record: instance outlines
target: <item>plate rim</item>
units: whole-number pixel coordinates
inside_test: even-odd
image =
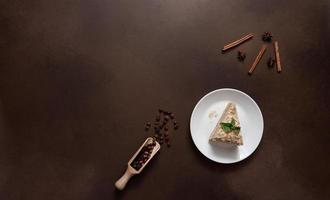
[[[251,97],[247,94],[237,89],[231,88],[221,88],[212,91],[203,96],[196,104],[191,114],[190,121],[190,135],[193,142],[195,146],[201,154],[210,160],[217,163],[226,164],[232,164],[237,163],[246,159],[252,155],[258,148],[260,144],[263,137],[264,127],[264,119],[260,108],[253,98]],[[192,133],[192,118],[194,114],[196,109],[201,102],[208,96],[219,91],[234,91],[240,93],[245,96],[249,98],[254,103],[257,108],[257,109],[261,116],[262,122],[262,126],[261,137],[256,147],[248,156],[243,159],[238,160],[233,162],[222,162],[210,158],[201,151],[198,146],[197,146]]]

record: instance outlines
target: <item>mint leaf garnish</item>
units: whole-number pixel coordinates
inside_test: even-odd
[[[222,122],[220,123],[221,127],[225,133],[228,133],[234,131],[240,131],[240,127],[236,126],[235,127],[235,122],[236,122],[234,118],[232,118],[231,123],[226,123]]]
[[[232,124],[228,123],[220,123],[221,125],[221,127],[225,133],[231,132],[231,128]]]

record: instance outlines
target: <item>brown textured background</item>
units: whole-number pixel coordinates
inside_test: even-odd
[[[329,49],[330,31],[330,2],[326,0],[315,1],[259,0],[180,0],[121,0],[80,0],[35,1],[0,0],[0,200],[48,200],[165,199],[308,199],[330,199],[330,125],[329,121],[330,75]],[[190,137],[189,122],[191,111],[198,100],[209,91],[228,86],[244,91],[254,98],[262,110],[265,122],[264,137],[257,151],[245,161],[231,165],[216,164],[203,157],[194,146]],[[175,112],[181,126],[174,136],[171,149],[164,148],[141,175],[133,178],[124,192],[115,192],[113,184],[125,170],[125,164],[136,149],[149,134],[144,132],[144,122],[154,119],[155,113],[159,107]],[[247,75],[248,68],[261,45],[260,34],[265,31],[271,31],[279,41],[283,65],[283,74],[278,74],[266,67],[266,59],[273,51],[269,48],[252,76]],[[248,53],[245,63],[239,63],[236,58],[237,49],[221,56],[219,51],[224,44],[249,32],[256,33],[255,38],[239,48]]]

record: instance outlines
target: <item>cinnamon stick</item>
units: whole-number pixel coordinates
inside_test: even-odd
[[[277,68],[277,72],[280,73],[282,70],[280,59],[279,49],[278,42],[279,41],[275,41],[274,44],[275,56]]]
[[[252,38],[253,36],[253,34],[251,33],[247,35],[229,44],[224,46],[222,50],[223,53],[225,51],[239,45]]]
[[[251,75],[254,70],[261,59],[263,55],[266,50],[266,45],[262,45],[262,46],[259,52],[252,65],[249,71],[248,70],[248,74],[249,74]]]

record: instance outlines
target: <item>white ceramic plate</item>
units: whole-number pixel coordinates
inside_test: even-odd
[[[194,143],[201,153],[208,158],[216,162],[228,164],[238,162],[250,156],[257,148],[261,140],[264,126],[263,117],[260,109],[254,100],[250,96],[238,90],[234,89],[225,88],[213,91],[204,96],[196,105],[192,113],[190,123],[191,135]],[[228,102],[234,102],[236,106],[241,127],[241,131],[244,145],[237,147],[211,144],[208,140],[211,133],[222,114]]]

